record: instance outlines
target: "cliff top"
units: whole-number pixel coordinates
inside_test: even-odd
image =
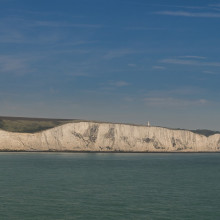
[[[53,128],[60,125],[71,122],[71,120],[69,119],[56,119],[38,118],[34,118],[14,117],[0,117],[0,129],[7,131],[14,132],[29,133],[33,133],[48,129]]]
[[[133,124],[119,123],[105,122],[76,119],[63,119],[43,118],[38,118],[18,117],[12,117],[0,116],[0,129],[11,132],[29,133],[33,133],[53,128],[62,125],[69,123],[85,122],[104,123],[119,124],[123,124],[135,126],[145,126],[143,125]],[[178,129],[172,128],[168,128],[166,129],[177,130],[183,130],[190,131],[197,134],[203,135],[208,137],[209,136],[216,134],[220,134],[220,132],[218,131],[214,131],[205,129],[189,130],[177,128]]]

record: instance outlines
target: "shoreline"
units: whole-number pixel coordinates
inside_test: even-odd
[[[172,151],[168,152],[160,151],[154,152],[156,151],[143,151],[145,152],[137,151],[33,151],[15,150],[0,150],[0,153],[89,153],[94,154],[101,153],[99,154],[103,153],[116,154],[114,153],[120,154],[124,153],[129,154],[135,153],[136,154],[149,154],[147,153],[154,154],[159,154],[157,153],[164,154],[187,154],[194,153],[192,154],[201,153],[220,153],[220,151],[200,151],[194,152],[196,151],[191,152],[191,151],[182,152]]]

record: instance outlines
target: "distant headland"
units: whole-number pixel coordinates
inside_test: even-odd
[[[186,130],[151,126],[149,122],[144,125],[127,124],[81,120],[79,119],[61,119],[39,118],[11,117],[1,117],[0,118],[0,151],[60,151],[83,152],[216,152],[220,151],[220,131],[202,130]]]

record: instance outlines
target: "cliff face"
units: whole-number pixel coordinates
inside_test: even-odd
[[[32,134],[24,133],[16,133],[0,130],[0,150],[3,151],[69,151],[101,151],[150,152],[209,152],[220,151],[220,134],[216,134],[208,137],[190,132],[191,131],[177,130],[173,130],[165,128],[155,127],[149,127],[119,124],[85,122],[84,122],[77,123],[70,123],[44,131]]]

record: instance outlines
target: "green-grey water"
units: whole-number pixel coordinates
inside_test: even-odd
[[[125,219],[205,219],[211,220],[220,219],[220,154],[117,154],[111,153],[107,154],[79,153],[0,153],[0,219],[21,220],[31,219],[32,220],[81,219],[85,220],[96,219],[104,220],[112,219],[116,220]]]

